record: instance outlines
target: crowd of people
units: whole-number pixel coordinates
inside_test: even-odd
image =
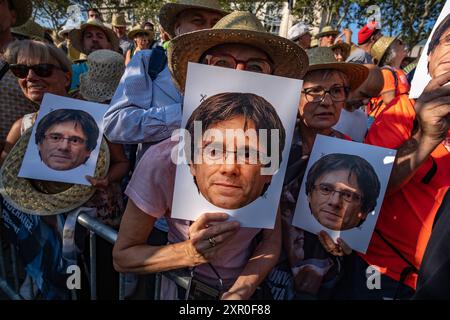
[[[409,99],[412,71],[403,71],[408,51],[400,37],[388,37],[376,22],[369,22],[358,30],[357,44],[352,43],[351,30],[325,26],[313,37],[312,28],[301,20],[290,29],[286,38],[268,33],[256,16],[248,12],[227,12],[214,0],[180,0],[164,4],[159,13],[159,39],[155,38],[155,25],[148,21],[130,28],[123,13],[115,13],[110,24],[105,23],[99,10],[94,8],[87,11],[88,19],[77,27],[63,27],[58,33],[61,42],[56,43],[44,29],[31,20],[31,0],[0,0],[0,161],[3,165],[1,179],[8,179],[7,169],[17,158],[18,146],[28,140],[45,93],[109,105],[103,119],[104,136],[102,145],[108,150],[109,166],[104,175],[89,176],[89,198],[77,203],[79,207],[95,208],[97,219],[119,232],[114,246],[99,239],[97,250],[99,267],[106,271],[99,276],[99,298],[114,299],[119,271],[126,274],[128,296],[132,297],[137,285],[146,282],[146,297],[153,297],[155,274],[162,273],[160,299],[272,299],[281,300],[314,299],[399,299],[450,298],[449,250],[445,242],[450,232],[447,190],[450,185],[449,125],[450,101],[450,71],[442,61],[448,60],[450,37],[450,19],[445,18],[435,31],[428,48],[430,81],[418,99]],[[188,62],[303,80],[295,130],[274,229],[243,228],[225,213],[202,213],[194,222],[171,217],[176,167],[170,154],[177,142],[170,138],[181,126]],[[325,157],[306,175],[306,169],[317,134],[398,150],[392,172],[376,226],[366,254],[358,253],[339,237],[336,242],[325,231],[315,235],[292,224],[302,181],[306,179],[308,197],[314,200],[318,192],[327,199],[326,205],[344,213],[352,204],[359,213],[357,221],[342,221],[346,228],[359,227],[373,209],[380,190],[380,183],[364,159],[355,156],[343,158]],[[0,230],[17,248],[27,272],[20,293],[26,299],[70,299],[70,291],[66,288],[61,227],[68,218],[64,211],[28,213],[10,201],[14,194],[2,199],[3,226]],[[192,129],[194,121],[202,121],[205,129],[222,126],[256,128],[263,122],[286,133],[270,104],[249,93],[209,96],[189,118],[186,130]],[[46,149],[75,157],[82,164],[93,149],[83,131],[88,121],[63,110],[57,113],[58,121],[40,129],[36,138],[42,161],[46,161]],[[270,181],[262,180],[260,185],[243,185],[243,196],[215,200],[216,194],[205,192],[201,168],[193,164],[191,168],[197,188],[213,203],[217,200],[220,207],[232,209],[265,192]],[[328,172],[344,175],[362,190],[361,194],[347,193],[317,183]],[[70,196],[73,184],[37,182],[30,184],[35,196]],[[190,276],[208,289],[192,285],[188,291],[167,275],[166,271]],[[367,269],[375,265],[382,279],[380,289],[372,290],[367,285]],[[21,228],[15,233],[9,226],[12,210],[22,223],[28,218],[37,228]],[[224,165],[213,174],[232,178],[241,174],[237,166]],[[88,258],[85,234],[81,234],[79,260]],[[59,160],[51,164],[59,170],[75,164]],[[73,127],[59,134],[55,128],[69,122]],[[370,179],[353,178],[353,172],[364,172]],[[333,230],[333,222],[323,221]],[[15,177],[14,184],[26,179]],[[283,282],[276,281],[282,272]],[[214,122],[211,115],[221,120]]]

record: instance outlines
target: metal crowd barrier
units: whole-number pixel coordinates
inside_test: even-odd
[[[117,238],[117,231],[87,214],[81,213],[77,219],[78,223],[89,231],[90,264],[89,271],[90,296],[91,300],[97,300],[97,270],[96,237],[99,236],[113,245]],[[11,257],[11,261],[12,285],[8,279],[7,272],[3,249],[3,244],[0,233],[0,289],[10,300],[23,300],[19,294],[19,287],[18,264],[15,246],[9,245]],[[183,277],[181,277],[171,271],[163,273],[168,277],[173,280],[182,287],[187,288],[189,282]],[[119,280],[119,300],[125,300],[125,274],[120,273]],[[159,295],[161,284],[162,273],[157,273],[155,279],[155,288],[154,299],[159,301]],[[72,300],[77,300],[76,290],[72,290]]]

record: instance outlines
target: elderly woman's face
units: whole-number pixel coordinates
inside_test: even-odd
[[[41,103],[44,94],[47,93],[63,96],[67,95],[67,89],[70,84],[70,73],[60,69],[60,66],[57,61],[53,60],[49,61],[44,61],[36,57],[31,58],[18,56],[17,64],[23,64],[28,66],[32,66],[42,64],[48,64],[52,65],[50,75],[46,76],[39,75],[31,69],[29,69],[27,75],[23,78],[19,78],[19,84],[25,96],[30,100],[36,103]]]
[[[341,72],[337,71],[318,70],[307,73],[304,79],[303,89],[299,107],[299,112],[300,118],[306,127],[316,130],[328,130],[338,122],[342,108],[344,107],[347,96],[345,87],[348,86],[347,76]],[[321,96],[324,91],[328,91]]]

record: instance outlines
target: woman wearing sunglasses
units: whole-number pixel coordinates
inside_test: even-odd
[[[4,55],[12,73],[18,78],[18,82],[26,98],[37,104],[41,103],[45,93],[50,93],[61,96],[68,96],[72,72],[71,63],[63,51],[52,45],[43,42],[31,40],[21,40],[9,45]],[[113,182],[120,182],[128,171],[128,162],[121,145],[109,144],[111,157],[109,170],[107,176],[103,179],[96,179],[88,177],[89,181],[97,190],[93,197],[82,206],[94,207],[105,217],[110,217],[105,222],[117,227],[119,223],[122,205],[122,199],[118,199],[120,203],[106,206],[103,204],[108,203],[109,189]],[[0,159],[1,164],[24,132],[33,126],[36,119],[37,113],[31,113],[17,120],[13,125],[6,139],[6,143]],[[41,223],[51,225],[52,216],[41,220]],[[105,214],[104,210],[114,210],[112,214]],[[59,295],[53,298],[63,299],[65,295]],[[60,288],[66,294],[66,288]]]

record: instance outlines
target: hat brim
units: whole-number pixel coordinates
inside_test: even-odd
[[[319,70],[337,70],[342,72],[347,75],[349,79],[349,83],[351,90],[355,90],[367,79],[369,72],[368,68],[361,64],[342,62],[336,62],[334,63],[329,63],[317,64],[313,65],[308,68],[308,72]]]
[[[80,29],[76,29],[72,30],[69,34],[69,38],[73,47],[80,52],[85,54],[89,54],[84,51],[82,38],[85,27],[86,28],[90,26],[99,28],[103,30],[104,31],[112,46],[112,50],[118,52],[119,52],[119,40],[115,34],[112,30],[106,27],[93,24],[85,24],[80,27]]]
[[[90,78],[88,73],[84,73],[80,75],[80,86],[79,91],[82,96],[86,99],[90,101],[99,102],[103,102],[109,100],[111,100],[114,94],[119,83],[113,84],[115,83],[109,83],[99,82],[94,80]]]
[[[189,9],[201,9],[219,13],[223,16],[227,15],[229,13],[223,10],[214,9],[209,7],[198,5],[193,5],[173,3],[167,3],[160,9],[159,16],[159,20],[160,24],[163,28],[169,35],[171,39],[175,37],[175,26],[177,15],[183,11]]]
[[[376,52],[374,55],[372,51],[371,53],[373,58],[373,59],[377,66],[380,66],[380,63],[382,59],[386,52],[389,48],[394,42],[396,40],[401,36],[399,35],[397,35],[393,37],[386,37],[390,39],[384,43],[387,44],[383,51],[379,52],[380,53]],[[372,49],[373,51],[373,46]]]
[[[144,33],[147,34],[150,38],[153,35],[154,38],[154,32],[148,30],[142,29],[138,29],[136,30],[131,30],[127,35],[129,39],[133,39],[136,34],[140,33]]]
[[[72,184],[73,185],[52,182],[32,180],[18,177],[18,175],[32,131],[31,127],[27,132],[24,133],[8,155],[0,171],[0,191],[4,198],[16,208],[26,213],[43,216],[54,215],[70,211],[79,207],[89,200],[95,192],[95,188],[91,186]],[[108,146],[105,139],[102,139],[97,165],[94,176],[97,178],[105,177],[108,171],[110,158]],[[49,184],[68,186],[55,193],[45,193],[40,191],[33,185],[33,181],[43,184]]]
[[[340,33],[337,31],[326,31],[328,32],[318,33],[316,36],[317,40],[318,39],[325,36],[330,35],[334,35],[336,36]]]
[[[188,62],[198,62],[206,50],[221,44],[243,44],[251,46],[263,51],[271,58],[274,68],[273,75],[298,79],[302,79],[308,68],[308,58],[306,52],[299,46],[290,40],[264,32],[245,30],[223,29],[207,29],[184,34],[177,37],[172,40],[168,48],[168,61],[169,67],[176,85],[184,93]]]
[[[31,0],[13,0],[14,11],[16,12],[16,20],[12,27],[16,27],[25,24],[30,18],[32,14],[32,4]]]

